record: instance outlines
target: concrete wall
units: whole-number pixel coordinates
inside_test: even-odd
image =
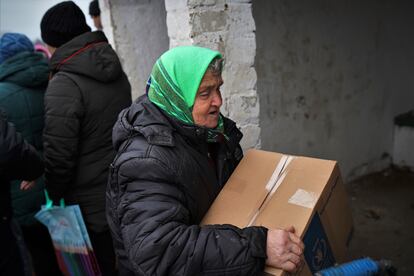
[[[169,48],[169,39],[167,34],[166,17],[166,13],[164,0],[100,0],[100,4],[102,12],[104,31],[106,33],[112,33],[116,51],[117,51],[124,69],[131,83],[132,89],[133,99],[145,92],[145,86],[153,65],[158,57]]]
[[[99,4],[101,12],[101,20],[103,28],[103,30],[109,42],[115,50],[116,46],[113,35],[114,33],[114,29],[112,23],[112,18],[111,9],[110,11],[111,5],[110,0],[99,0]]]
[[[165,0],[165,4],[167,13],[167,26],[169,41],[169,48],[173,48],[179,46],[185,46],[193,45],[194,42],[192,38],[191,31],[192,28],[190,24],[190,12],[189,8],[187,4],[189,0]]]
[[[223,104],[222,112],[236,121],[244,134],[241,144],[244,149],[255,147],[260,147],[259,104],[256,89],[256,72],[253,65],[256,50],[255,35],[255,24],[253,19],[250,0],[166,0],[168,34],[170,38],[170,47],[182,45],[197,45],[211,48],[220,51],[225,57],[225,66],[223,74],[224,84],[222,88]]]
[[[256,25],[257,52],[255,65],[258,76],[257,88],[260,99],[260,120],[262,145],[263,149],[339,160],[342,172],[348,179],[389,165],[392,151],[393,127],[393,119],[395,115],[412,109],[414,104],[414,38],[412,28],[414,21],[412,14],[414,4],[410,1],[344,1],[317,0],[313,1],[281,1],[253,1],[253,14]]]

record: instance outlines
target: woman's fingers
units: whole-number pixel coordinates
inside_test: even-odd
[[[290,226],[286,228],[285,231],[292,233],[295,233],[295,229],[294,226]]]
[[[302,266],[303,262],[303,253],[304,247],[303,243],[298,236],[294,235],[294,228],[289,226],[286,230],[276,229],[269,229],[267,235],[267,257],[266,264],[271,266],[285,270],[290,272],[294,272]]]
[[[290,252],[291,252],[299,256],[303,254],[303,250],[299,245],[292,243],[290,247]]]
[[[25,180],[21,182],[20,186],[20,190],[21,190],[25,191],[30,189],[34,187],[35,185],[35,181],[25,181]]]
[[[288,262],[289,261],[295,264],[295,265],[299,265],[301,262],[301,257],[293,253],[289,253],[284,256],[283,255],[284,262]]]
[[[296,244],[301,248],[302,252],[303,252],[305,247],[303,243],[300,238],[296,235],[292,233],[289,233],[289,237],[292,242]]]
[[[299,267],[297,266],[299,265],[297,265],[291,261],[287,261],[285,262],[281,265],[281,269],[283,269],[285,271],[292,273],[296,272]]]

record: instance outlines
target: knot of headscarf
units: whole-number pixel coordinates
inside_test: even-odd
[[[210,63],[216,58],[222,58],[220,53],[210,49],[194,46],[183,46],[171,49],[163,54],[156,62],[152,70],[150,78],[147,85],[147,91],[149,100],[156,105],[173,118],[178,120],[184,124],[196,126],[193,119],[192,112],[196,94],[205,73]],[[220,115],[217,127],[213,129],[207,128],[207,142],[218,142],[224,135],[223,117]]]

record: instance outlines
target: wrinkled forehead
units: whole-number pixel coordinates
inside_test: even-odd
[[[203,78],[199,86],[198,91],[199,92],[203,90],[220,87],[223,83],[223,81],[222,76],[220,72],[213,71],[211,70],[207,70],[203,77]]]

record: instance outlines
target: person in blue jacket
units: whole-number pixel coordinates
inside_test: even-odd
[[[17,133],[15,127],[6,120],[4,112],[1,110],[0,119],[0,242],[1,246],[0,255],[0,275],[24,275],[23,260],[17,242],[17,236],[13,226],[10,190],[10,181],[16,179],[22,179],[27,181],[31,181],[41,176],[44,168],[43,163],[36,150],[23,139],[21,134]]]
[[[9,122],[13,123],[24,139],[36,149],[42,155],[42,134],[44,123],[44,95],[48,82],[49,69],[47,61],[41,53],[35,52],[34,46],[26,35],[18,33],[6,33],[0,37],[0,107],[5,113]],[[33,266],[37,275],[59,275],[59,271],[54,253],[53,247],[47,229],[34,218],[35,214],[45,202],[43,193],[45,181],[41,178],[30,182],[18,180],[12,182],[11,189],[12,204],[14,217],[22,230],[25,243],[31,254]]]

